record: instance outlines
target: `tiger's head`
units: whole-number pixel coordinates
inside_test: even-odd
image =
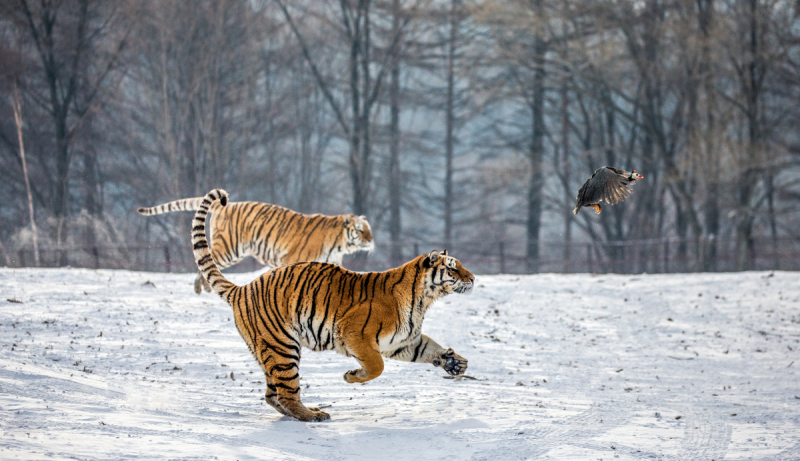
[[[424,268],[427,270],[426,277],[426,291],[430,291],[432,296],[438,298],[452,293],[469,294],[473,289],[475,278],[458,260],[448,255],[446,249],[441,253],[436,250],[434,250],[426,256],[422,263]]]
[[[353,253],[359,251],[372,251],[374,248],[374,243],[370,225],[365,216],[351,215],[345,216],[344,222],[344,228],[345,246],[348,253]]]

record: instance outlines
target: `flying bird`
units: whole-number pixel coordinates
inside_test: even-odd
[[[576,215],[581,207],[590,207],[594,208],[596,213],[600,214],[602,209],[599,203],[603,201],[612,205],[624,200],[631,192],[630,186],[634,184],[637,179],[644,178],[635,170],[630,172],[612,167],[601,167],[594,172],[591,178],[587,180],[578,192],[576,205],[574,211]]]

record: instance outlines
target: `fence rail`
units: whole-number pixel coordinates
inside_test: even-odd
[[[524,242],[514,241],[476,242],[458,242],[449,247],[449,253],[457,258],[474,273],[483,274],[509,273],[514,274],[545,272],[576,273],[580,272],[599,273],[649,273],[734,271],[737,267],[735,241],[728,239],[681,240],[677,239],[652,239],[646,240],[607,242],[580,242],[569,244],[562,242],[541,242],[539,259],[526,258]],[[40,248],[40,267],[58,267],[58,261],[66,261],[70,267],[106,268],[166,272],[194,272],[196,268],[191,247],[160,243],[124,246],[75,246],[67,248]],[[746,270],[800,270],[800,239],[787,237],[776,239],[756,239],[750,242]],[[368,256],[347,256],[343,266],[354,270],[365,271],[383,270],[401,265],[408,260],[433,248],[444,248],[440,242],[407,242],[401,246],[403,253],[402,260],[392,260],[385,251],[379,250]],[[33,267],[34,261],[32,249],[21,249],[10,255],[11,265],[15,267]],[[261,267],[254,259],[248,258],[239,264],[225,271],[237,272],[252,271]]]

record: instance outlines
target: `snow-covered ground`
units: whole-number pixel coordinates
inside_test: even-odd
[[[355,361],[332,353],[305,352],[301,365],[304,403],[327,408],[332,420],[310,424],[283,417],[263,403],[264,379],[230,320],[229,307],[214,295],[195,296],[192,289],[193,274],[164,274],[101,270],[0,270],[0,459],[393,459],[570,459],[660,459],[665,460],[800,459],[800,284],[796,272],[626,276],[598,275],[479,276],[473,296],[449,295],[430,309],[422,331],[469,359],[468,380],[444,379],[443,372],[430,366],[388,361],[382,377],[364,385],[347,384],[341,376]],[[233,274],[231,279],[243,284],[255,274]]]

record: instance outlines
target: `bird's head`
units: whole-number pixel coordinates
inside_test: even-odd
[[[643,176],[639,174],[636,170],[633,170],[633,171],[630,175],[629,179],[635,181],[635,180],[643,178]]]

